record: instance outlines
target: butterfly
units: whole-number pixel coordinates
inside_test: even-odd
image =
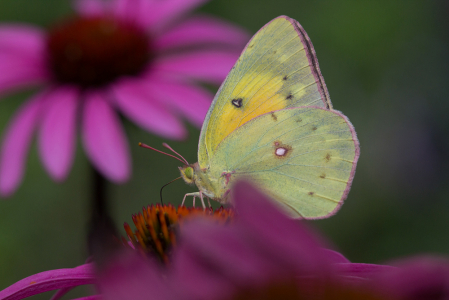
[[[353,126],[346,116],[332,107],[330,97],[320,70],[314,48],[307,34],[297,21],[286,16],[281,16],[272,20],[258,31],[250,40],[215,96],[203,123],[199,140],[198,163],[190,164],[184,159],[185,166],[179,168],[183,179],[189,184],[195,184],[200,191],[184,195],[183,204],[187,196],[200,197],[204,206],[204,195],[223,204],[229,203],[231,187],[238,179],[249,179],[270,196],[289,214],[295,217],[309,219],[323,218],[332,215],[339,209],[350,190],[360,152],[359,143]]]

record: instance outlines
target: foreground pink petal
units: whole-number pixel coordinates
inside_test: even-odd
[[[129,178],[131,166],[129,149],[127,140],[119,118],[102,94],[98,93],[90,93],[86,95],[82,118],[82,139],[87,155],[94,165],[104,175],[110,180],[118,183],[126,181]]]
[[[251,185],[245,182],[240,182],[235,185],[234,190],[235,208],[239,215],[239,220],[241,227],[245,229],[247,241],[264,249],[265,253],[270,253],[274,257],[278,256],[279,264],[283,263],[291,268],[295,268],[300,272],[319,274],[327,269],[323,266],[329,265],[330,262],[327,257],[324,257],[319,249],[323,243],[318,236],[312,234],[305,228],[305,223],[298,223],[298,220],[292,219],[288,217],[275,206],[272,199],[260,192]],[[282,249],[282,255],[279,257],[279,249]]]
[[[72,165],[75,151],[77,113],[79,93],[77,89],[70,87],[64,86],[56,89],[47,95],[45,102],[45,111],[42,117],[42,122],[38,138],[38,149],[45,168],[52,178],[56,181],[61,181],[65,179]]]
[[[109,261],[112,262],[104,269],[99,271],[98,276],[98,288],[102,295],[102,299],[109,300],[142,300],[155,299],[162,300],[167,299],[168,292],[166,284],[161,275],[163,271],[159,266],[150,261],[145,260],[140,256],[132,252],[123,254]]]
[[[181,75],[206,82],[216,84],[221,84],[239,57],[239,53],[233,53],[221,51],[217,51],[197,51],[193,53],[183,54],[162,58],[159,61],[155,62],[154,69],[155,71],[159,71]]]
[[[37,123],[42,103],[42,99],[45,93],[42,93],[37,95],[32,99],[25,103],[16,113],[10,122],[4,134],[0,155],[0,194],[3,196],[9,196],[15,191],[22,180],[25,167],[26,159],[32,139],[32,136]]]
[[[230,23],[206,16],[200,16],[198,17],[193,17],[188,20],[181,23],[163,34],[160,38],[156,39],[154,47],[160,51],[178,47],[183,47],[203,45],[223,44],[227,47],[237,47],[242,49],[249,39],[248,34],[240,28]]]
[[[20,299],[48,291],[88,284],[93,284],[95,280],[92,264],[86,264],[75,268],[69,269],[60,269],[42,272],[23,279],[19,281],[0,292],[0,299],[5,300],[13,300]]]
[[[213,95],[205,89],[193,85],[175,81],[155,79],[154,76],[144,85],[148,93],[152,95],[161,103],[165,103],[171,106],[174,110],[179,112],[191,122],[199,127],[202,125],[208,109],[213,99]]]
[[[441,257],[422,256],[416,257],[408,258],[392,263],[396,268],[385,274],[381,273],[375,279],[376,287],[386,295],[391,296],[395,299],[445,299],[449,299],[449,259]]]
[[[129,118],[150,132],[173,139],[181,139],[185,137],[187,133],[181,122],[175,117],[163,106],[156,101],[153,100],[154,96],[145,93],[145,91],[142,86],[143,83],[132,81],[123,81],[115,86],[112,90],[118,108]]]

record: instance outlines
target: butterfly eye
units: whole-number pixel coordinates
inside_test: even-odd
[[[185,176],[189,179],[193,179],[193,168],[189,167],[187,167],[184,172]]]

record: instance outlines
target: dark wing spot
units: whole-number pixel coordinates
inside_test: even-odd
[[[251,44],[247,47],[249,48],[253,48],[254,46],[254,44]]]
[[[325,157],[325,159],[328,163],[331,159],[331,154],[329,153],[327,153]]]
[[[314,194],[314,192],[308,192],[308,195],[313,196]]]
[[[293,98],[293,96],[294,95],[290,94],[285,98],[289,100]]]
[[[271,114],[272,119],[275,121],[277,121],[277,117],[273,111]]]
[[[240,108],[242,105],[243,99],[241,98],[236,98],[238,99],[233,99],[231,102],[235,107]]]
[[[302,122],[302,120],[303,119],[299,118],[297,119],[296,120],[297,124],[298,123]]]
[[[317,126],[314,125],[312,128],[313,131],[317,130]]]
[[[286,74],[283,78],[284,82],[285,81],[289,78],[288,77]]]
[[[323,179],[326,178],[326,174],[324,173],[322,173],[319,177]]]

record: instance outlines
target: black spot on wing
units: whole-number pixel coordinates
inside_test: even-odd
[[[285,98],[288,100],[289,100],[293,99],[293,95],[291,93]]]
[[[285,81],[289,78],[288,77],[286,74],[283,78],[284,82]]]
[[[243,99],[241,98],[235,98],[237,99],[232,99],[231,102],[234,106],[238,108],[242,107],[243,101]]]
[[[273,111],[271,114],[272,119],[275,121],[277,121],[277,117]]]

